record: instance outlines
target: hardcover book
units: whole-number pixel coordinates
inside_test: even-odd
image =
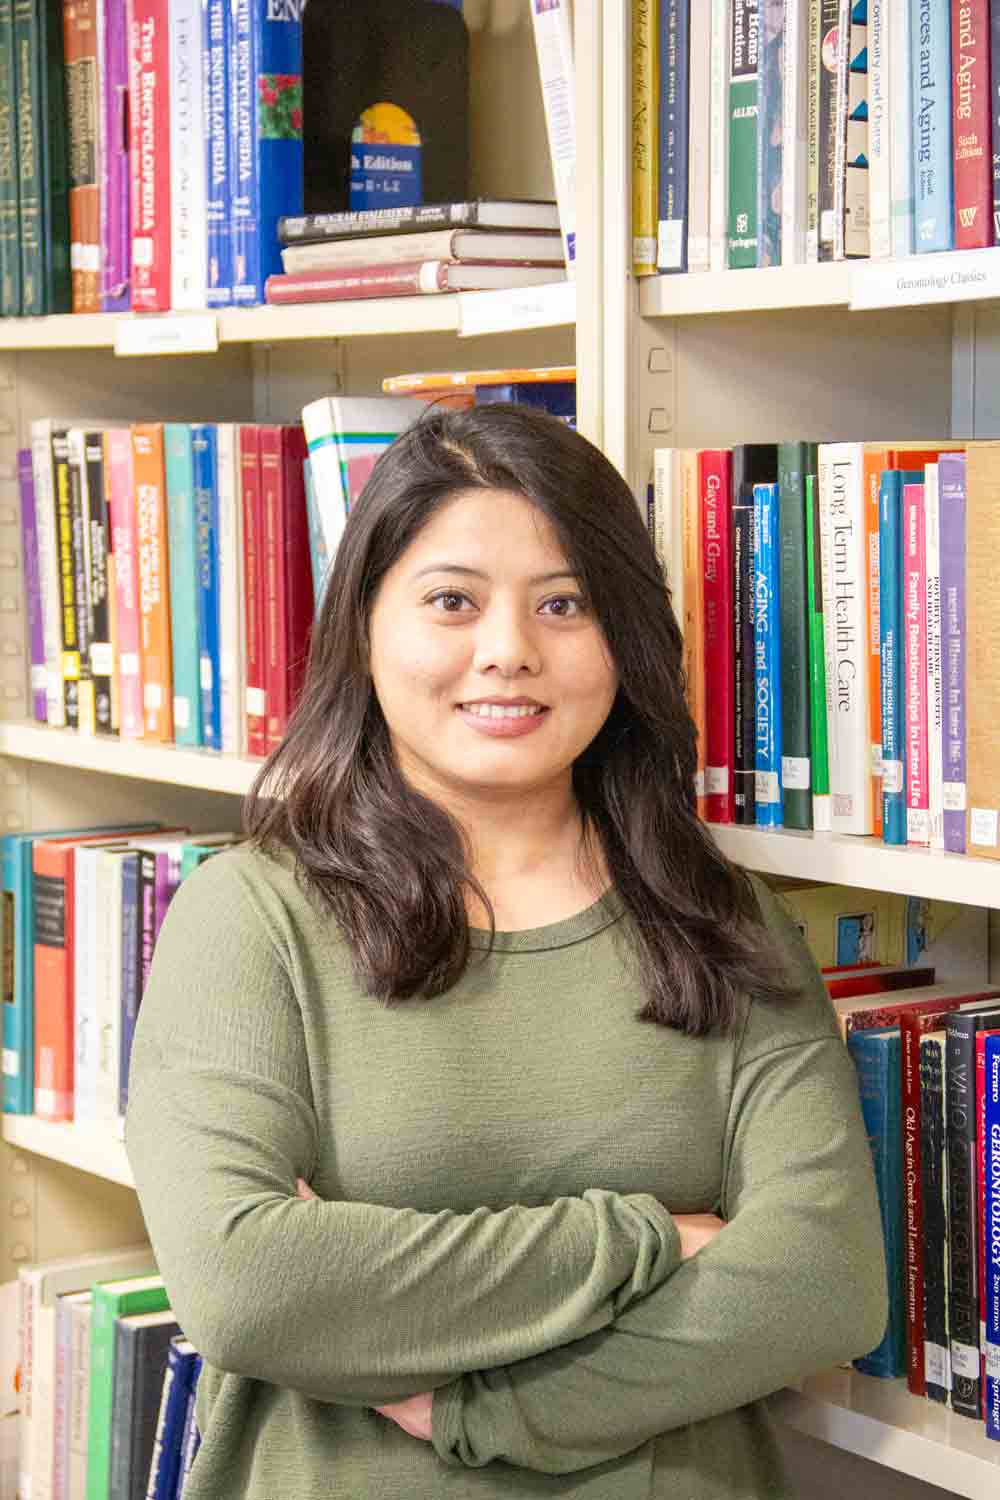
[[[916,253],[950,251],[954,246],[952,168],[951,47],[950,7],[927,0],[911,0],[911,42],[915,248]]]
[[[952,122],[954,189],[954,247],[959,250],[985,248],[995,242],[991,215],[993,192],[990,80],[990,0],[963,0],[951,7],[952,75]]]
[[[659,272],[686,271],[688,267],[688,247],[689,159],[691,144],[689,136],[690,39],[691,23],[690,0],[663,0],[659,18],[658,159],[656,175],[658,218],[656,267]],[[701,0],[700,11],[706,12],[705,0]]]
[[[971,541],[967,555],[966,614],[967,682],[976,684],[976,691],[967,694],[966,711],[967,797],[967,852],[1000,860],[1000,703],[996,689],[996,664],[1000,657],[1000,613],[995,606],[1000,593],[1000,443],[978,443],[969,446],[966,459],[967,534]]]
[[[966,845],[966,460],[965,454],[942,454],[938,462],[940,517],[940,567],[942,692],[943,835],[944,849],[964,854]]]
[[[782,764],[782,727],[779,594],[779,489],[777,484],[758,484],[754,486],[755,670],[755,791],[756,817],[757,826],[778,827],[783,825],[781,768]]]
[[[729,64],[728,153],[728,264],[730,269],[752,267],[757,264],[757,173],[758,73],[760,50],[760,17],[757,0],[731,0],[731,46]]]
[[[807,830],[813,826],[810,728],[806,502],[806,475],[815,463],[815,444],[789,442],[778,445],[780,557],[779,584],[782,753],[781,768],[784,826]]]
[[[129,142],[131,181],[131,298],[134,311],[167,311],[171,306],[170,184],[171,180],[169,73],[169,29],[167,8],[158,0],[129,0],[129,98]]]

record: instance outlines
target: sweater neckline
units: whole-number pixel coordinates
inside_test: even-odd
[[[593,936],[619,920],[625,911],[625,904],[617,890],[612,885],[592,905],[569,917],[553,923],[534,928],[496,931],[492,946],[494,952],[538,952],[565,947]],[[490,947],[488,928],[469,927],[470,947],[485,950]]]

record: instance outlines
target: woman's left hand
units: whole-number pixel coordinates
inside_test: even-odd
[[[425,1441],[432,1441],[432,1416],[433,1392],[428,1392],[397,1402],[373,1408],[394,1422],[410,1435]],[[305,1202],[318,1197],[302,1178],[296,1180],[296,1195]]]

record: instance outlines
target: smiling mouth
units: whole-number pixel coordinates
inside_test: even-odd
[[[528,704],[506,705],[478,702],[480,703],[460,703],[457,707],[463,712],[479,718],[499,720],[506,719],[515,720],[521,718],[536,717],[548,711],[545,705],[534,703]]]

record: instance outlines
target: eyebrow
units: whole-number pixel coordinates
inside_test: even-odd
[[[413,575],[414,581],[428,574],[446,572],[489,581],[489,575],[479,570],[466,566],[452,563],[442,562],[429,565]],[[578,583],[577,575],[566,569],[532,577],[526,581],[532,586],[556,581],[562,579],[568,579]]]

